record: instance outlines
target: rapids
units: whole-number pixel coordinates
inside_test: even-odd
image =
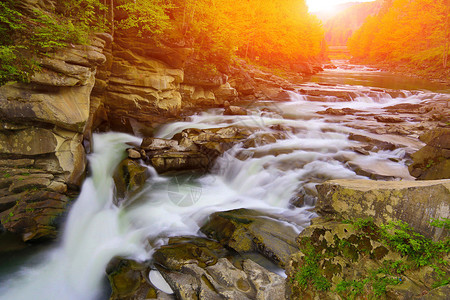
[[[157,175],[154,170],[143,191],[120,207],[115,206],[112,175],[116,166],[124,156],[127,143],[141,144],[139,138],[117,133],[97,134],[94,138],[94,151],[89,157],[91,173],[83,185],[81,194],[71,208],[59,241],[49,249],[33,257],[13,273],[0,277],[0,299],[10,300],[33,299],[89,300],[109,298],[108,291],[104,288],[105,267],[114,256],[124,256],[143,261],[150,259],[154,249],[165,243],[170,236],[199,234],[198,230],[212,212],[240,208],[250,208],[271,212],[301,231],[315,215],[310,209],[314,205],[315,185],[328,179],[345,178],[368,178],[355,172],[354,165],[371,166],[387,178],[397,180],[413,180],[407,170],[408,154],[423,145],[414,137],[380,135],[367,131],[375,122],[360,117],[365,115],[382,114],[388,106],[400,104],[417,104],[431,100],[448,99],[448,94],[431,92],[423,88],[397,91],[380,89],[380,84],[370,83],[373,78],[380,75],[376,69],[341,69],[327,71],[298,86],[294,91],[288,91],[291,101],[283,102],[270,101],[246,104],[248,116],[223,116],[223,109],[211,109],[180,122],[168,124],[159,129],[156,136],[167,139],[186,128],[205,128],[233,126],[253,128],[256,134],[271,133],[277,128],[285,128],[286,137],[274,143],[257,147],[244,148],[240,143],[218,158],[211,173],[200,177],[165,177]],[[369,136],[375,139],[390,140],[396,145],[396,149],[367,149],[365,155],[355,150],[363,146],[362,142],[348,137],[351,135]],[[327,109],[351,109],[359,111],[359,115],[329,115],[316,113]],[[304,207],[294,207],[291,203],[300,193],[305,196]],[[335,77],[347,82],[334,82]],[[159,274],[152,273],[151,277],[156,278]]]

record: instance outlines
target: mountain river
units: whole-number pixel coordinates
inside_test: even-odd
[[[272,132],[274,128],[286,128],[285,137],[267,145],[245,148],[238,144],[218,158],[210,174],[195,178],[163,177],[150,168],[152,175],[143,191],[128,201],[128,205],[117,207],[114,203],[112,175],[116,166],[125,156],[126,143],[140,144],[140,138],[118,133],[99,134],[94,136],[94,151],[89,156],[91,173],[83,184],[81,193],[71,208],[58,241],[37,251],[32,255],[17,253],[4,257],[0,267],[0,299],[11,300],[39,299],[78,300],[108,299],[109,293],[105,279],[105,267],[114,256],[129,257],[138,260],[148,260],[157,247],[164,244],[169,236],[188,235],[199,235],[198,230],[212,212],[241,208],[256,209],[278,215],[300,231],[307,226],[315,214],[311,209],[315,200],[315,185],[329,179],[348,178],[372,178],[388,180],[415,180],[409,174],[407,168],[410,154],[423,146],[416,136],[377,131],[382,125],[373,118],[385,114],[388,107],[400,104],[416,105],[431,101],[450,101],[450,89],[429,82],[387,74],[374,69],[347,65],[317,74],[291,91],[286,91],[291,101],[265,101],[243,105],[250,115],[244,116],[223,116],[223,109],[212,109],[193,116],[182,122],[169,123],[158,130],[157,137],[168,138],[186,128],[215,128],[231,126],[258,128],[257,132]],[[351,137],[362,136],[395,144],[395,149],[367,148],[363,141]],[[415,126],[420,123],[412,116],[406,113],[395,115],[402,118],[407,126]],[[164,291],[170,292],[170,288],[160,280],[156,271],[151,274],[153,282]],[[290,203],[300,194],[304,195],[303,207],[297,207]],[[343,114],[319,113],[328,110],[351,112]]]

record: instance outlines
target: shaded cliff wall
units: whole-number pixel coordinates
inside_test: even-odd
[[[102,64],[107,60],[102,53],[105,46],[109,41],[107,35],[100,35],[92,39],[92,45],[74,45],[40,59],[42,70],[33,76],[30,83],[8,83],[0,88],[0,231],[6,231],[20,235],[24,241],[43,238],[55,237],[59,218],[64,212],[72,196],[78,189],[83,179],[86,163],[85,151],[82,143],[90,113],[90,96],[94,85],[97,66]]]

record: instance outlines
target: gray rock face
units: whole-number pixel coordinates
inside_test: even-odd
[[[366,218],[372,217],[376,224],[385,224],[389,221],[401,220],[411,225],[416,231],[429,238],[436,240],[445,238],[447,234],[442,230],[429,225],[431,218],[450,218],[450,180],[422,181],[410,181],[390,182],[361,180],[332,180],[317,186],[319,197],[316,207],[319,213],[333,213],[347,219]]]

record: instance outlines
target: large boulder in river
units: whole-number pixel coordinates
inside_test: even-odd
[[[161,291],[156,289],[149,281],[148,276],[151,269],[149,264],[127,259],[116,257],[108,264],[106,272],[112,291],[110,298],[110,300],[124,300],[147,299],[175,299],[170,295],[168,295]]]
[[[389,243],[386,239],[386,232],[370,222],[363,221],[353,222],[346,220],[330,220],[328,217],[313,219],[311,226],[305,229],[297,239],[298,246],[301,251],[292,256],[286,271],[288,276],[287,283],[287,299],[296,299],[447,299],[444,293],[449,287],[432,288],[446,284],[450,271],[448,264],[448,242],[439,246],[414,235],[404,238],[412,231],[399,229],[399,233],[395,239],[397,244]],[[394,246],[400,244],[406,248],[416,244],[415,251],[401,252],[403,248]],[[408,254],[415,252],[416,256]],[[439,252],[438,247],[443,251]],[[421,263],[416,262],[420,259]]]
[[[409,166],[409,170],[412,176],[416,177],[418,179],[425,180],[446,179],[450,178],[450,128],[436,128],[438,129],[431,130],[420,136],[420,140],[427,144],[427,145],[412,155],[413,163]]]
[[[116,203],[119,204],[120,200],[128,198],[134,195],[143,189],[146,180],[150,177],[150,173],[147,167],[142,166],[138,161],[127,158],[122,161],[117,167],[113,177],[115,185],[116,191],[115,195],[117,199]]]
[[[149,138],[145,138],[141,144],[140,151],[145,162],[155,168],[158,173],[169,173],[190,171],[201,172],[205,172],[212,166],[216,158],[237,143],[251,135],[250,131],[245,129],[241,129],[234,127],[226,127],[224,128],[196,129],[194,128],[184,130],[176,135],[171,139]]]
[[[245,209],[240,209],[224,212],[218,212],[211,215],[208,222],[200,230],[211,238],[215,239],[224,245],[240,253],[258,252],[282,267],[288,262],[290,255],[298,251],[295,241],[298,231],[294,226],[263,213],[256,211]]]
[[[347,219],[366,218],[372,218],[376,224],[385,224],[390,221],[401,220],[409,224],[417,231],[425,236],[436,240],[445,238],[447,234],[441,229],[432,227],[429,223],[432,218],[443,219],[450,217],[450,180],[424,181],[391,181],[343,180],[332,180],[319,185],[317,187],[319,197],[316,206],[317,211],[321,214],[335,214]]]
[[[155,263],[161,273],[176,295],[177,299],[280,299],[284,298],[285,288],[285,281],[283,277],[271,272],[249,259],[244,259],[223,248],[221,244],[204,238],[182,237],[177,237],[169,239],[169,244],[158,249],[154,255]]]

